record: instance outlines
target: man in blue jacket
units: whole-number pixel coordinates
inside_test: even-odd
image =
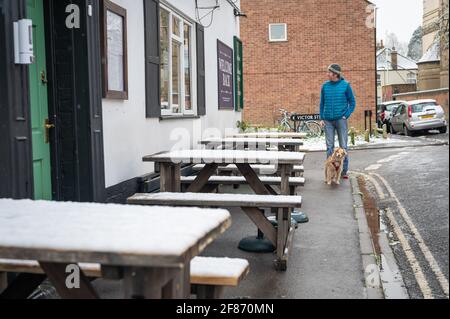
[[[335,146],[335,134],[337,131],[340,147],[348,151],[348,121],[355,110],[356,102],[351,85],[343,78],[341,67],[337,64],[331,64],[328,69],[328,81],[323,85],[321,93],[320,114],[322,122],[321,123],[325,128],[327,148],[327,154],[328,158],[332,156]],[[348,179],[349,159],[347,155],[344,163],[343,174],[343,179]]]

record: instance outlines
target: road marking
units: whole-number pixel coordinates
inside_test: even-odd
[[[416,239],[420,248],[431,268],[440,284],[441,287],[445,294],[448,299],[449,296],[449,283],[427,245],[425,243],[422,237],[408,214],[406,210],[401,203],[393,190],[384,178],[379,175],[375,173],[369,173],[374,176],[375,176],[383,183],[390,195],[396,202],[400,213]]]
[[[374,186],[377,192],[380,199],[383,200],[387,197],[386,196],[382,189],[380,185],[373,177],[369,175],[365,175],[365,176]]]
[[[430,287],[421,267],[411,248],[407,239],[400,227],[397,221],[389,208],[386,211],[386,215],[390,222],[393,228],[393,230],[404,252],[409,264],[413,271],[414,276],[425,299],[434,299]],[[373,184],[380,199],[384,199],[386,197],[379,183],[372,176],[365,174],[359,174],[363,176]]]
[[[375,164],[371,165],[364,169],[367,171],[372,171],[380,169],[383,166],[380,164]]]
[[[421,291],[423,295],[424,299],[434,299],[429,285],[427,280],[418,261],[415,256],[413,251],[409,243],[401,229],[397,221],[389,208],[386,211],[386,215],[390,221],[393,228],[394,232],[400,243],[411,267],[414,275]]]
[[[401,157],[403,155],[399,154],[395,154],[397,155],[393,155],[384,159],[378,161],[377,163],[381,164],[386,163],[392,162],[392,161],[397,159]]]

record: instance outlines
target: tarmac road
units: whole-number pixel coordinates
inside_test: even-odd
[[[379,190],[385,198],[379,201],[379,208],[388,208],[392,213],[392,217],[398,224],[404,240],[403,242],[396,236],[392,239],[394,254],[398,262],[406,287],[411,298],[448,298],[449,256],[449,149],[448,145],[440,146],[416,147],[412,148],[354,151],[351,155],[351,169],[371,176],[379,186]],[[425,138],[448,140],[448,134],[436,135],[429,134]],[[418,265],[413,272],[412,265],[415,261]],[[408,251],[408,244],[412,250]]]

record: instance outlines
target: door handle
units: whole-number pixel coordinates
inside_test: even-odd
[[[44,124],[45,136],[45,144],[49,144],[50,138],[50,130],[55,128],[56,126],[53,124],[51,124],[49,119],[46,119]]]
[[[48,82],[45,71],[41,71],[41,74],[40,75],[42,84],[47,84]]]

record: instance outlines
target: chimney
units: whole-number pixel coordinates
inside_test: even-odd
[[[377,42],[377,51],[382,50],[380,49],[384,49],[384,44],[382,39],[380,42]]]
[[[391,63],[393,70],[398,70],[398,53],[395,48],[394,46],[391,52]]]

